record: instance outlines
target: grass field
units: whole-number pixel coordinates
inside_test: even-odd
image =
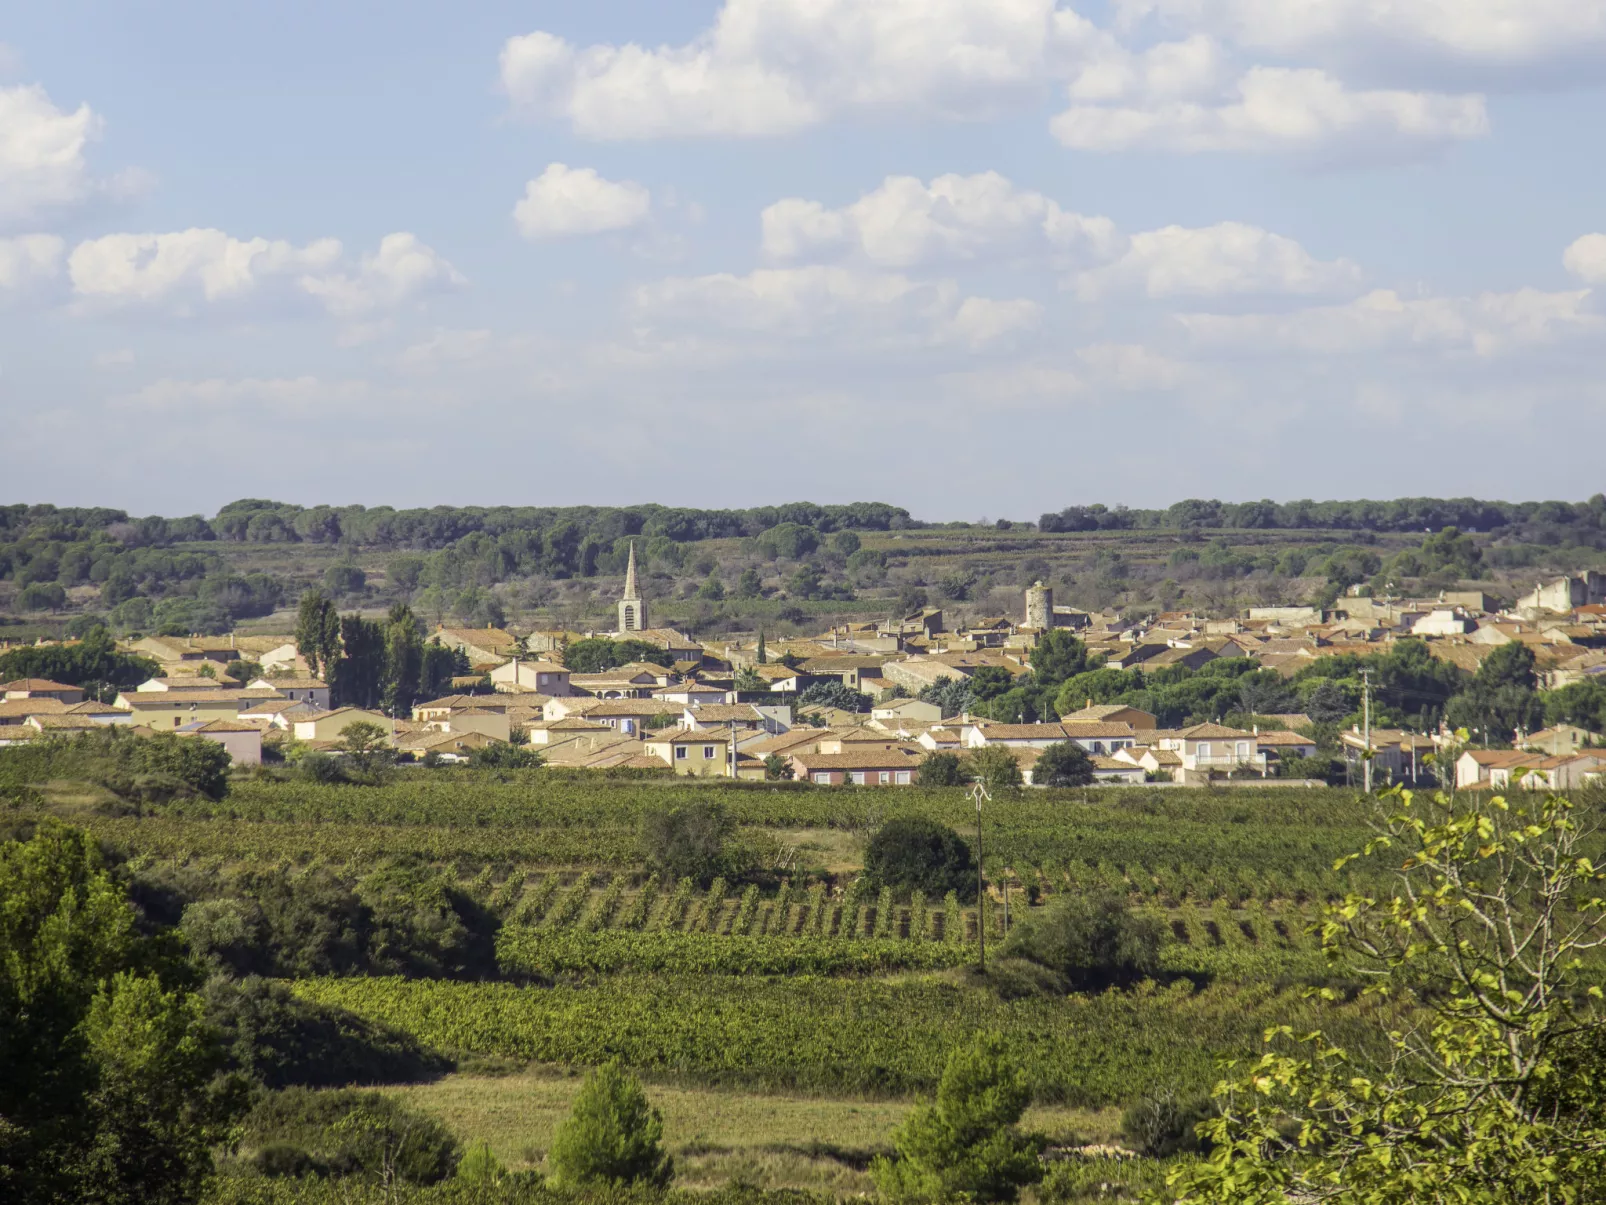
[[[675,1155],[681,1187],[709,1187],[735,1180],[767,1188],[797,1187],[846,1193],[867,1192],[871,1186],[864,1169],[871,1157],[889,1147],[891,1136],[914,1105],[903,1101],[838,1099],[650,1084],[649,1099],[663,1113],[665,1146]],[[435,1082],[386,1090],[410,1104],[442,1120],[464,1143],[484,1141],[511,1170],[537,1169],[557,1126],[566,1115],[581,1082],[580,1074],[546,1066],[503,1075],[455,1074]],[[1022,1124],[1049,1136],[1057,1146],[1115,1141],[1118,1111],[1033,1105]]]

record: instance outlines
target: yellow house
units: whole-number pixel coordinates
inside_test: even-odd
[[[380,726],[389,738],[394,739],[394,722],[390,717],[379,712],[353,707],[343,707],[294,720],[293,732],[296,740],[310,742],[337,741],[349,725],[364,722]]]
[[[693,776],[730,776],[728,734],[723,737],[715,732],[676,729],[645,738],[644,743],[648,755],[658,758],[673,768],[675,774]]]
[[[117,707],[133,713],[133,723],[159,731],[172,731],[189,724],[237,720],[241,707],[260,701],[261,696],[253,696],[237,691],[194,692],[190,691],[129,691],[118,696]]]

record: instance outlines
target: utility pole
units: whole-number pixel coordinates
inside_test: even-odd
[[[978,781],[973,785],[972,795],[976,805],[977,829],[978,930],[980,970],[985,975],[985,894],[982,849],[982,804],[984,799],[990,799],[990,795],[984,784]]]
[[[1372,791],[1372,751],[1370,730],[1371,722],[1370,683],[1370,670],[1363,670],[1363,734],[1365,763],[1364,764],[1364,787],[1368,796]]]

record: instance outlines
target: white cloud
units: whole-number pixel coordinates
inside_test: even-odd
[[[1079,348],[1075,355],[1089,373],[1099,384],[1133,392],[1176,388],[1189,374],[1186,366],[1151,348],[1138,344],[1102,343]]]
[[[21,291],[46,281],[53,280],[59,273],[65,243],[61,238],[50,235],[35,234],[6,239],[0,237],[0,291]]]
[[[578,47],[542,31],[508,40],[501,54],[501,83],[516,107],[532,114],[562,117],[582,136],[601,139],[701,136],[761,136],[800,130],[849,109],[918,110],[963,117],[1029,96],[1063,71],[1061,62],[1097,33],[1072,11],[1056,9],[1054,0],[726,0],[712,27],[688,44],[647,49],[634,44]]]
[[[1596,0],[1287,0],[1123,0],[1119,6],[1129,20],[1154,12],[1170,24],[1215,30],[1244,46],[1286,54],[1301,54],[1360,64],[1379,57],[1404,62],[1425,60],[1489,69],[1548,68],[1590,57],[1599,70],[1606,50],[1606,5]]]
[[[1575,335],[1599,335],[1606,327],[1606,322],[1590,308],[1591,291],[1550,292],[1526,289],[1508,293],[1483,293],[1476,296],[1408,299],[1391,290],[1377,290],[1344,305],[1309,308],[1285,314],[1216,315],[1194,314],[1179,317],[1186,329],[1202,343],[1253,351],[1283,352],[1320,356],[1342,356],[1364,352],[1409,351],[1467,353],[1485,357],[1554,342]]]
[[[382,307],[396,306],[420,294],[462,282],[452,266],[409,232],[385,235],[377,252],[363,256],[355,268],[342,270],[342,246],[336,239],[320,239],[299,247],[285,240],[237,239],[217,229],[192,229],[164,234],[115,234],[84,241],[74,248],[67,263],[74,292],[85,301],[100,304],[223,302],[260,294],[271,288],[317,297],[336,316],[349,317]]]
[[[1210,100],[1158,99],[1138,104],[1075,104],[1052,120],[1051,131],[1063,145],[1077,150],[1112,151],[1140,148],[1196,153],[1209,151],[1342,153],[1350,156],[1385,159],[1431,152],[1453,142],[1484,136],[1488,131],[1488,120],[1482,96],[1387,90],[1353,91],[1323,70],[1253,67],[1235,82],[1228,97]]]
[[[1563,266],[1572,274],[1587,283],[1593,285],[1606,284],[1606,234],[1592,233],[1583,236],[1573,242],[1563,253]]]
[[[934,178],[929,185],[909,176],[889,176],[880,187],[847,206],[833,211],[816,202],[791,197],[770,206],[762,214],[762,247],[767,257],[783,261],[835,259],[848,252],[882,267],[908,268],[926,264],[985,259],[1050,257],[1062,263],[1098,261],[1119,253],[1122,241],[1110,219],[1072,214],[1041,193],[1019,188],[995,171],[966,176],[951,174]]]
[[[411,233],[397,232],[384,236],[377,252],[364,255],[356,272],[303,277],[299,283],[306,292],[321,299],[333,314],[348,318],[382,308],[395,308],[419,296],[447,291],[466,283],[460,273],[443,257]]]
[[[402,353],[399,360],[403,367],[417,371],[432,371],[449,364],[459,364],[479,359],[492,347],[493,333],[487,329],[456,330],[450,329],[437,329],[429,338],[410,345]]]
[[[1113,292],[1136,292],[1152,298],[1276,294],[1314,294],[1342,290],[1357,285],[1361,275],[1359,267],[1349,260],[1319,261],[1296,241],[1245,223],[1228,222],[1205,228],[1169,227],[1133,235],[1127,253],[1110,265],[1083,274],[1075,281],[1082,297],[1091,299]]]
[[[631,181],[617,182],[604,179],[593,168],[573,168],[554,162],[538,177],[528,182],[523,196],[512,213],[520,233],[529,240],[593,234],[628,228],[646,220],[651,208],[651,195],[645,187]]]
[[[84,104],[71,113],[57,109],[41,86],[28,85],[0,88],[0,223],[21,222],[51,209],[71,205],[84,199],[93,189],[84,156],[85,145],[100,133],[101,120]]]
[[[927,343],[961,343],[975,348],[1035,324],[1039,311],[1034,302],[962,297],[954,281],[919,282],[901,274],[861,271],[839,266],[810,266],[797,268],[760,269],[743,276],[731,274],[671,278],[638,287],[632,301],[639,316],[658,325],[706,330],[708,326],[785,338],[837,335],[853,339],[891,338]]]

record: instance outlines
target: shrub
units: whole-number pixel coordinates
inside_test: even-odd
[[[1134,914],[1124,902],[1113,896],[1062,896],[1012,929],[1003,949],[1004,956],[1024,959],[1059,974],[1075,990],[1094,990],[1148,976],[1157,968],[1161,936],[1160,924],[1152,918]]]
[[[1121,1133],[1128,1143],[1144,1155],[1153,1158],[1165,1158],[1176,1154],[1208,1151],[1209,1144],[1196,1133],[1197,1125],[1217,1114],[1209,1095],[1178,1096],[1173,1089],[1147,1095],[1129,1106],[1122,1112]]]
[[[667,1187],[673,1176],[672,1158],[661,1149],[662,1119],[658,1109],[650,1107],[640,1083],[613,1062],[595,1069],[587,1078],[575,1100],[570,1116],[557,1129],[547,1158],[555,1181],[562,1186],[641,1183],[660,1188]]]
[[[975,864],[969,846],[953,829],[934,821],[922,818],[898,818],[885,823],[870,840],[865,854],[865,874],[870,888],[885,887],[901,894],[921,891],[928,897],[940,897],[953,890],[963,902],[976,898]]]
[[[459,1162],[456,1177],[460,1181],[479,1184],[493,1184],[503,1179],[507,1174],[507,1169],[495,1155],[487,1142],[482,1141],[470,1147]]]
[[[879,1192],[893,1200],[933,1200],[1014,1201],[1021,1187],[1042,1177],[1036,1142],[1015,1128],[1030,1098],[1024,1071],[1009,1058],[1000,1037],[985,1034],[971,1046],[951,1052],[934,1103],[915,1110],[896,1134],[897,1161],[879,1157],[870,1168]]]
[[[453,1174],[460,1158],[457,1142],[439,1121],[412,1111],[380,1093],[345,1089],[321,1092],[293,1086],[265,1096],[248,1115],[243,1126],[242,1144],[259,1150],[258,1167],[271,1149],[276,1152],[267,1161],[276,1166],[315,1170],[332,1175],[364,1175],[419,1184],[437,1183]]]
[[[510,743],[498,742],[482,748],[471,750],[469,762],[474,768],[514,770],[539,768],[542,764],[542,759],[538,751],[527,746]]]
[[[698,802],[668,810],[649,811],[642,818],[640,834],[642,853],[650,868],[668,879],[690,878],[705,886],[728,868],[728,843],[735,830],[735,823],[723,806],[717,803]]]
[[[1009,748],[1001,746],[985,746],[974,750],[967,756],[965,768],[970,779],[980,782],[991,790],[1020,787],[1023,780],[1019,765]]]

